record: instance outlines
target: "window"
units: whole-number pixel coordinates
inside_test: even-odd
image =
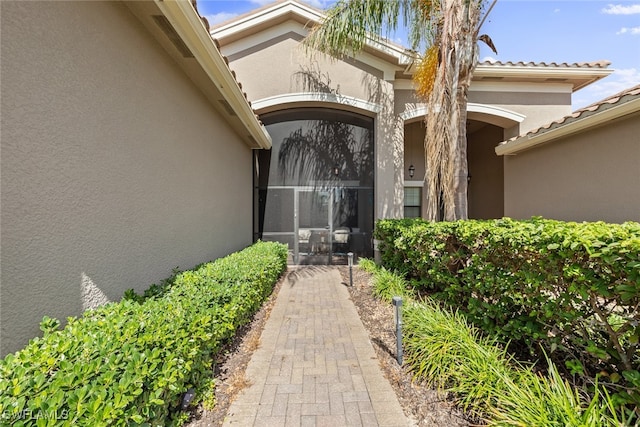
[[[404,218],[412,218],[421,217],[421,192],[422,188],[418,187],[405,187],[404,192]]]
[[[278,241],[288,244],[292,257],[290,261],[296,264],[347,263],[346,252],[353,252],[358,256],[373,256],[371,237],[374,221],[374,122],[372,118],[353,113],[321,108],[299,108],[268,113],[260,117],[272,138],[272,150],[258,150],[257,161],[254,165],[254,198],[257,202],[254,221],[254,233],[257,239]]]

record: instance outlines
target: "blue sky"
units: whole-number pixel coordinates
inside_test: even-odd
[[[589,62],[608,59],[615,72],[606,78],[575,93],[573,97],[573,109],[580,108],[640,83],[640,1],[565,0],[561,1],[533,0],[498,0],[481,31],[491,37],[498,51],[497,56],[481,43],[480,60],[552,62]],[[213,25],[271,2],[271,0],[198,0],[199,10]],[[330,0],[305,0],[308,4],[324,9],[334,3]],[[395,41],[406,45],[402,31],[391,36]]]

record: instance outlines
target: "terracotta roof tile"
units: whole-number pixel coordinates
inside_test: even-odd
[[[484,61],[479,63],[478,65],[489,66],[493,65],[498,66],[530,67],[547,68],[605,68],[611,64],[611,61],[602,60],[600,61],[573,63],[565,63],[567,62],[560,63],[552,62],[548,63],[544,62],[526,62],[521,61],[517,62],[507,61],[508,62],[496,61]]]
[[[621,104],[640,97],[640,84],[613,95],[590,105],[577,110],[571,114],[560,119],[516,137],[514,137],[502,143],[503,144],[525,137],[541,134],[547,131],[590,116],[600,111],[602,111],[612,106]]]
[[[229,64],[229,60],[220,50],[220,43],[215,37],[211,37],[216,48],[220,54],[242,94],[245,99],[251,108],[251,103],[248,98],[247,93],[242,91],[242,84],[237,78],[235,71],[230,68]],[[197,6],[197,0],[191,0],[191,3],[196,12],[203,22],[206,28],[208,33],[210,34],[210,26],[208,21],[205,17],[200,15]]]

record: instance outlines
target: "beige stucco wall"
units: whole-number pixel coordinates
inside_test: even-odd
[[[424,148],[425,128],[423,119],[405,124],[404,130],[405,136],[405,150],[404,154],[405,174],[405,180],[423,181],[425,174],[425,161]],[[408,174],[408,169],[410,165],[413,165],[415,169],[414,177],[412,179]]]
[[[142,290],[171,274],[172,267],[188,268],[246,246],[252,240],[252,154],[206,100],[121,2],[15,2],[1,1],[2,53],[1,236],[1,279],[0,283],[1,355],[18,349],[39,332],[38,324],[44,315],[64,319],[100,302],[119,299],[127,288]]]
[[[353,111],[373,117],[375,121],[375,149],[376,163],[375,218],[401,217],[403,213],[403,198],[402,175],[404,146],[402,121],[394,113],[395,103],[392,83],[384,79],[384,71],[364,62],[363,58],[337,61],[321,54],[310,57],[301,46],[302,34],[305,30],[303,25],[290,21],[271,27],[263,33],[252,35],[250,40],[240,40],[221,47],[222,53],[228,57],[231,69],[236,73],[250,101],[259,106],[258,101],[277,96],[315,92],[338,94],[350,99],[344,104],[329,102],[309,102],[270,107],[268,111],[299,106],[320,106]],[[353,103],[353,99],[364,102],[368,109],[364,109]],[[385,68],[392,67],[386,63]]]
[[[513,130],[513,134],[505,134],[506,139],[546,125],[567,115],[571,114],[571,92],[570,87],[564,92],[544,92],[543,88],[531,87],[530,91],[522,90],[506,91],[510,86],[507,82],[501,90],[489,91],[484,88],[475,91],[473,82],[469,92],[468,102],[496,106],[525,116],[522,122]],[[500,87],[496,83],[494,87]]]
[[[373,88],[380,73],[358,61],[334,61],[323,55],[318,55],[312,58],[300,47],[301,35],[290,31],[278,37],[268,40],[260,45],[260,49],[252,49],[229,55],[234,46],[223,46],[221,50],[230,59],[230,66],[237,74],[249,99],[254,101],[281,94],[301,92],[333,91],[343,95],[369,101],[374,98]],[[325,90],[316,90],[323,86]]]
[[[640,133],[640,118],[637,114],[601,127],[555,141],[504,159],[505,175],[505,215],[514,218],[528,218],[535,215],[561,220],[622,222],[628,220],[640,221],[640,145],[638,137]]]
[[[495,147],[503,138],[503,128],[491,125],[487,125],[468,136],[467,154],[468,160],[468,172],[471,178],[468,187],[468,196],[469,218],[476,219],[485,219],[502,218],[504,210],[503,173],[503,159],[495,154]]]

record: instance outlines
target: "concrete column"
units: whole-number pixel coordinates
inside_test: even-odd
[[[375,128],[375,150],[376,164],[375,187],[376,201],[375,218],[401,218],[403,214],[404,149],[404,129],[402,119],[394,113],[394,92],[392,84],[381,79],[377,84],[376,102],[381,108],[376,119]]]

